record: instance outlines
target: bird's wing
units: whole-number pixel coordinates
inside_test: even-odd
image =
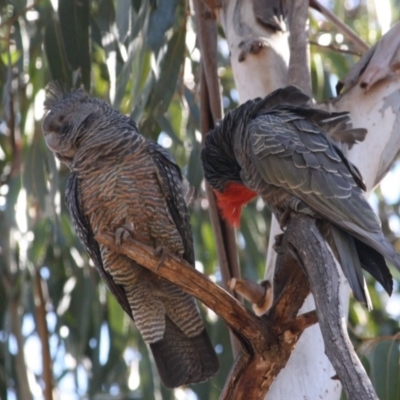
[[[183,195],[182,186],[182,178],[180,170],[168,152],[156,143],[149,140],[147,143],[147,149],[152,158],[157,170],[157,177],[167,203],[168,212],[171,216],[176,227],[182,239],[184,247],[184,253],[183,258],[192,265],[194,265],[194,258],[193,241],[191,228],[187,206]]]
[[[362,194],[364,187],[360,173],[327,138],[319,126],[294,113],[279,114],[271,112],[252,121],[248,128],[251,146],[251,157],[257,171],[265,182],[280,188],[300,199],[323,218],[354,236],[358,254],[363,267],[379,280],[390,294],[392,289],[392,277],[381,255],[389,259],[400,269],[400,257],[383,235],[379,220]],[[351,256],[346,246],[350,245],[337,230],[334,240],[344,271],[357,298],[369,305],[368,296],[364,285],[359,262],[354,255],[355,248],[352,244],[352,261],[347,259]],[[271,205],[279,207],[279,203]],[[373,255],[372,259],[367,255]]]
[[[100,249],[98,244],[94,237],[93,232],[87,219],[81,211],[81,206],[79,190],[79,182],[76,173],[72,172],[69,177],[66,189],[66,203],[76,232],[81,243],[89,255],[100,275],[109,289],[116,298],[126,313],[133,319],[132,312],[124,290],[122,286],[116,284],[109,273],[104,270]]]
[[[252,121],[248,127],[251,145],[252,159],[258,171],[265,182],[284,189],[300,199],[321,216],[362,239],[366,232],[377,233],[381,231],[380,222],[362,194],[363,183],[358,170],[346,160],[340,150],[329,141],[319,126],[292,112],[281,113],[272,111],[271,113],[261,116]]]
[[[368,130],[361,128],[353,128],[348,112],[331,112],[309,107],[312,103],[312,99],[295,86],[288,86],[274,91],[264,98],[255,99],[247,102],[248,106],[243,107],[254,117],[270,112],[272,109],[277,108],[281,111],[284,111],[301,113],[303,117],[321,126],[328,136],[336,142],[345,143],[351,148],[356,143],[364,140]]]

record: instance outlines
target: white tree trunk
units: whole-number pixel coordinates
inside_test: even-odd
[[[288,34],[284,32],[275,33],[259,24],[254,17],[252,2],[248,1],[234,0],[226,2],[226,6],[220,10],[220,21],[224,29],[230,50],[230,58],[236,86],[241,102],[261,96],[263,97],[274,90],[287,85],[288,81],[289,48],[288,41]]]
[[[336,101],[330,103],[328,108],[333,111],[350,111],[353,126],[360,127],[365,127],[368,131],[365,141],[353,147],[346,156],[360,169],[369,192],[378,184],[389,169],[399,152],[400,146],[400,79],[399,75],[394,75],[376,84],[367,92],[358,85],[354,86]]]
[[[225,32],[231,54],[231,63],[235,81],[241,102],[260,96],[264,96],[277,88],[287,85],[288,78],[289,47],[287,33],[271,31],[255,20],[252,2],[237,0],[226,1],[220,12],[220,20]],[[342,96],[323,107],[335,111],[350,111],[354,126],[368,128],[367,139],[361,144],[355,145],[348,154],[349,159],[359,168],[364,177],[368,190],[372,189],[380,180],[387,171],[400,149],[400,78],[395,75],[375,86],[367,93],[356,84]],[[342,392],[341,383],[331,378],[336,374],[324,351],[324,345],[318,324],[305,330],[286,366],[277,377],[266,398],[273,400],[312,399],[339,400]],[[343,318],[347,318],[349,293],[350,289],[339,267],[342,283],[341,295],[343,308]],[[275,252],[271,249],[271,239],[267,255],[267,266],[275,265]],[[300,312],[314,309],[314,300],[309,295]],[[279,232],[279,226],[273,218],[270,238]],[[265,276],[270,279],[269,273],[270,267]]]

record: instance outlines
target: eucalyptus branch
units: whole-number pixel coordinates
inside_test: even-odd
[[[25,360],[24,351],[25,340],[22,334],[21,317],[20,318],[19,308],[20,304],[19,299],[19,292],[18,295],[16,294],[10,299],[9,308],[11,319],[11,329],[12,333],[16,339],[18,351],[15,357],[15,363],[16,373],[18,381],[16,387],[17,385],[17,397],[24,400],[32,400],[32,395],[30,389],[28,378],[27,369]]]
[[[251,340],[256,337],[256,331],[261,328],[261,324],[260,319],[250,312],[238,301],[224,289],[214,283],[207,277],[199,272],[184,260],[169,254],[163,257],[160,265],[160,259],[155,253],[155,249],[135,240],[128,238],[117,248],[113,236],[106,234],[102,234],[95,237],[95,240],[111,249],[127,256],[146,268],[180,287],[186,292],[194,296],[215,312],[226,321],[229,326],[236,332]],[[246,326],[243,325],[243,321],[246,321]]]
[[[42,284],[42,280],[39,269],[35,268],[35,297],[36,319],[37,329],[41,343],[42,357],[42,373],[44,385],[43,394],[45,400],[53,400],[53,385],[52,362],[50,354],[48,328],[46,318],[46,302],[43,291]]]
[[[361,55],[359,52],[347,49],[343,49],[339,47],[332,45],[322,45],[315,41],[311,40],[309,42],[310,45],[315,46],[319,48],[319,50],[326,51],[334,51],[339,53],[352,55],[360,57]]]
[[[289,74],[288,72],[289,83],[297,86],[310,96],[312,96],[311,79],[310,70],[308,36],[307,22],[308,20],[308,2],[304,0],[293,0],[290,7],[289,16],[290,35],[289,39],[290,49]]]
[[[198,27],[199,39],[202,57],[201,66],[202,73],[200,87],[201,125],[203,144],[208,131],[213,128],[216,122],[222,118],[222,109],[219,78],[217,72],[217,24],[212,11],[202,0],[195,0],[194,3]],[[210,187],[206,183],[206,190],[209,207],[209,213],[214,233],[221,274],[223,278],[224,285],[233,277],[239,277],[240,275],[237,252],[235,232],[221,218],[219,214],[213,192]],[[231,334],[231,343],[234,356],[237,356],[240,348],[235,338]]]
[[[291,220],[296,220],[296,230],[288,230],[286,233],[291,251],[296,257],[306,272],[314,298],[319,322],[325,346],[325,351],[339,378],[349,399],[360,400],[378,400],[374,389],[365,371],[354,350],[347,333],[346,322],[342,317],[339,287],[340,282],[338,270],[322,236],[317,227],[313,218],[292,213]]]
[[[222,400],[245,398],[250,398],[256,400],[264,398],[274,380],[280,371],[286,364],[302,332],[317,321],[315,311],[297,317],[299,310],[309,292],[309,288],[305,274],[289,250],[288,244],[284,235],[277,260],[276,291],[277,297],[274,305],[267,316],[257,317],[249,311],[237,300],[225,290],[197,271],[185,261],[172,255],[168,254],[160,260],[154,249],[128,237],[117,249],[114,237],[108,234],[96,235],[96,240],[103,245],[134,260],[139,264],[178,286],[188,293],[194,296],[210,308],[226,322],[239,340],[241,347],[239,354],[228,378],[220,398]],[[296,218],[293,224],[289,223],[288,230],[296,230]]]

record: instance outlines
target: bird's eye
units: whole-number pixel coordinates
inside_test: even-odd
[[[64,115],[60,115],[58,119],[60,123],[61,122],[64,120],[64,117],[65,119]]]

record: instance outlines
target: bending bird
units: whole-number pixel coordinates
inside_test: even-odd
[[[218,205],[224,218],[233,226],[238,226],[242,207],[259,194],[269,206],[284,230],[290,212],[306,213],[316,218],[319,227],[339,262],[356,298],[371,308],[371,302],[362,269],[367,271],[391,294],[393,285],[392,276],[384,259],[391,261],[396,268],[400,270],[400,257],[382,233],[380,221],[364,197],[365,186],[360,173],[355,166],[348,161],[333,140],[340,140],[350,145],[364,138],[366,131],[362,129],[352,129],[348,113],[332,113],[308,107],[309,98],[295,86],[290,86],[273,92],[266,97],[248,101],[226,115],[207,136],[201,155],[205,177],[215,192]]]
[[[46,113],[42,126],[46,144],[59,160],[68,166],[71,171],[66,188],[66,202],[77,235],[101,276],[126,313],[133,319],[145,341],[150,347],[163,383],[168,388],[205,381],[219,370],[219,362],[202,320],[194,299],[176,286],[128,258],[111,250],[97,242],[95,237],[102,233],[114,234],[117,247],[128,236],[154,248],[164,249],[174,255],[182,258],[194,266],[193,242],[188,212],[182,190],[182,176],[179,168],[169,154],[158,144],[143,137],[132,119],[117,112],[106,103],[90,96],[81,88],[69,93],[58,83],[50,83],[46,89],[45,109]]]

